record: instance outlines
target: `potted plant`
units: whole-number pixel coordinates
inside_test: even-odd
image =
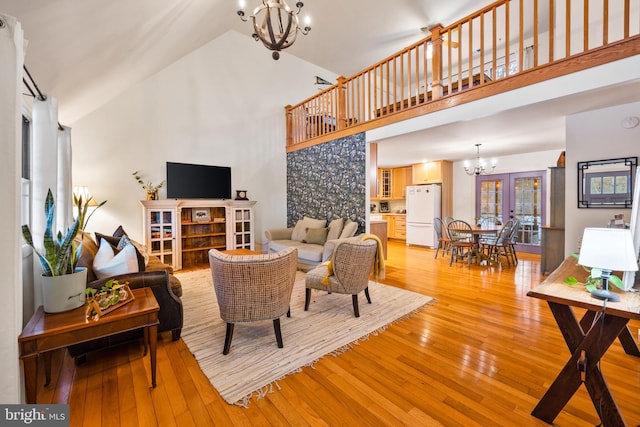
[[[55,216],[55,205],[52,193],[49,188],[44,206],[46,219],[43,240],[43,254],[34,245],[32,234],[28,225],[22,225],[22,231],[23,237],[27,244],[31,246],[37,256],[43,269],[42,280],[43,299],[44,311],[48,313],[54,313],[66,311],[82,306],[85,301],[86,277],[86,268],[76,268],[81,251],[81,244],[77,244],[74,240],[80,229],[80,216],[77,217],[71,227],[63,234],[59,230],[55,238],[53,227]]]
[[[147,200],[158,200],[158,191],[165,183],[164,179],[163,181],[156,185],[153,185],[151,181],[144,182],[139,174],[139,171],[135,171],[132,175],[137,182],[141,185],[143,189],[147,192],[146,197]]]

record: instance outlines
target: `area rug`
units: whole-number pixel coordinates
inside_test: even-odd
[[[182,298],[184,314],[182,338],[213,386],[228,403],[246,407],[254,393],[261,397],[278,387],[277,381],[292,373],[297,372],[303,367],[312,365],[323,356],[341,354],[359,341],[383,330],[390,324],[416,312],[426,305],[434,302],[433,298],[394,287],[371,282],[369,287],[372,304],[367,303],[364,293],[359,296],[360,318],[354,318],[351,296],[313,291],[309,311],[304,312],[304,274],[298,271],[291,301],[291,317],[282,316],[281,321],[284,348],[277,347],[272,321],[236,324],[229,355],[222,355],[226,326],[220,317],[209,269],[177,274],[183,286]]]

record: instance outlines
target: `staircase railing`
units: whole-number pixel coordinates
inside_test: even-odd
[[[430,29],[430,35],[381,61],[348,78],[340,77],[337,84],[295,105],[286,107],[287,133],[287,150],[291,151],[324,142],[345,134],[359,132],[405,119],[409,110],[418,115],[428,112],[418,107],[434,104],[433,110],[441,109],[467,101],[455,101],[457,95],[479,88],[493,85],[497,81],[514,78],[551,65],[631,39],[640,38],[640,6],[637,1],[623,0],[602,0],[602,7],[594,8],[591,0],[500,0],[446,27],[438,25]],[[591,66],[619,59],[620,55],[608,57],[600,57]],[[632,50],[625,52],[626,57],[640,52]],[[552,78],[559,74],[549,74],[544,78]],[[434,102],[449,98],[451,102]]]

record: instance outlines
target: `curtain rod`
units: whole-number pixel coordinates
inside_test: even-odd
[[[31,86],[23,76],[23,82],[33,97],[41,101],[46,100],[46,97],[40,90],[34,79],[33,79],[26,66],[23,63],[23,68],[26,74],[33,85],[33,86],[37,92],[37,97]],[[62,131],[64,129],[58,121],[58,129]]]

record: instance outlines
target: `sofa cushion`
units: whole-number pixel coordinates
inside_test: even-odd
[[[305,237],[302,241],[302,243],[306,243],[322,245],[326,242],[327,238],[328,228],[311,228],[307,229],[307,233]]]
[[[98,246],[89,233],[85,232],[80,232],[75,240],[77,244],[82,244],[81,254],[77,266],[80,267],[85,267],[87,270],[87,283],[97,280],[97,278],[93,269],[93,260],[98,251]]]
[[[326,220],[321,220],[304,217],[303,219],[299,220],[296,224],[292,233],[291,240],[301,242],[305,237],[307,233],[307,228],[321,228],[326,226]]]
[[[270,252],[278,252],[290,247],[294,247],[298,249],[298,258],[315,262],[321,262],[323,253],[324,246],[315,244],[304,243],[292,240],[279,240],[269,242],[269,248]]]
[[[110,244],[106,239],[102,239],[99,250],[94,259],[93,268],[96,276],[100,279],[122,274],[133,273],[138,272],[138,262],[135,248],[130,242],[117,254],[115,254]]]
[[[358,223],[350,220],[347,220],[341,233],[339,238],[341,239],[346,238],[352,237],[354,236],[356,232],[358,227]]]
[[[126,243],[131,242],[134,246],[136,251],[136,255],[138,262],[138,271],[142,272],[146,270],[146,262],[144,254],[142,253],[129,237],[125,233],[121,236],[111,236],[105,235],[101,233],[95,232],[97,245],[100,245],[102,238],[109,242],[116,253],[124,247]],[[121,229],[121,225],[116,231],[116,233]]]
[[[333,220],[332,220],[329,225],[329,231],[327,236],[327,240],[338,239],[343,229],[344,224],[344,220],[342,218],[338,218]]]

